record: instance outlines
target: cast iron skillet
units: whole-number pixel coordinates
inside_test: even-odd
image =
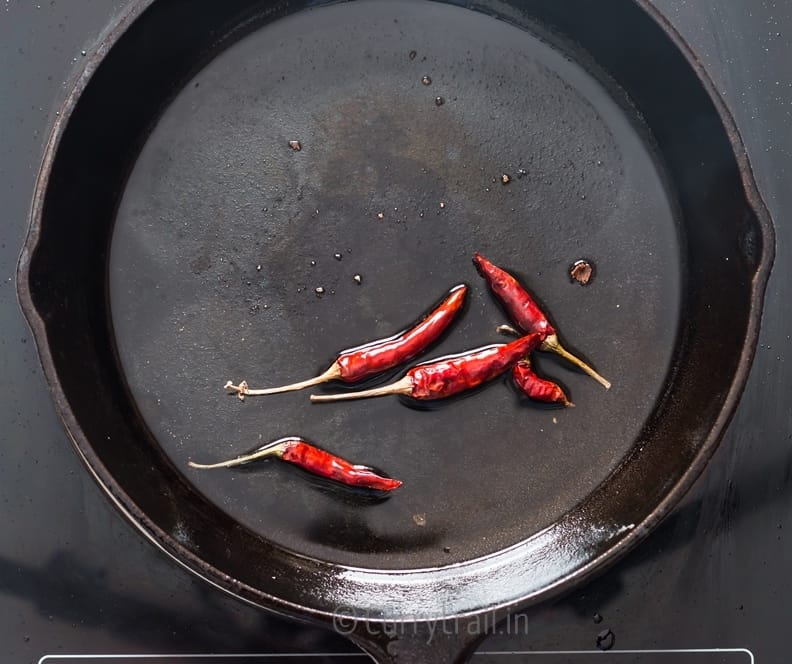
[[[121,511],[149,538],[186,568],[239,597],[279,613],[341,627],[378,661],[448,661],[465,658],[476,642],[465,622],[491,619],[574,586],[620,556],[653,528],[701,472],[731,416],[749,371],[773,249],[772,227],[732,120],[691,52],[648,3],[530,0],[466,5],[398,0],[338,4],[140,0],[106,36],[61,111],[44,158],[18,274],[19,298],[34,331],[53,396],[79,454]],[[476,249],[517,273],[542,299],[568,343],[614,382],[610,392],[563,364],[544,357],[540,368],[566,385],[578,407],[560,412],[527,407],[503,381],[434,409],[420,411],[393,398],[333,405],[309,405],[306,392],[240,402],[220,389],[227,378],[271,385],[306,378],[328,365],[338,349],[395,332],[460,280],[472,286],[465,315],[429,356],[492,343],[503,317],[469,264]],[[268,439],[301,433],[355,461],[380,466],[406,483],[390,500],[379,501],[316,483],[285,465],[263,463],[249,473],[190,471],[187,460],[216,461]],[[568,266],[582,256],[596,264],[596,279],[585,288],[569,282]],[[454,630],[438,631],[438,619],[456,620]]]

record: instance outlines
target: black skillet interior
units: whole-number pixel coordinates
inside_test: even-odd
[[[152,538],[196,572],[251,601],[296,615],[328,616],[343,604],[388,620],[468,613],[537,599],[593,571],[648,531],[704,465],[739,395],[752,353],[763,285],[772,255],[771,230],[738,147],[694,70],[647,10],[625,0],[607,3],[532,1],[472,6],[401,0],[318,5],[173,0],[140,3],[88,66],[92,75],[64,110],[40,184],[29,243],[20,266],[20,292],[61,411],[81,454],[123,510]],[[307,378],[328,365],[340,348],[394,333],[461,280],[472,286],[464,316],[428,357],[499,341],[494,328],[505,320],[469,262],[476,249],[519,274],[546,305],[565,340],[614,382],[610,392],[553,358],[541,357],[539,368],[566,386],[578,407],[561,411],[527,407],[504,381],[430,410],[413,409],[396,398],[311,406],[307,391],[240,402],[221,390],[226,378],[266,386]],[[248,472],[189,470],[187,460],[213,461],[288,434],[301,434],[352,460],[381,467],[406,483],[391,499],[378,502],[316,484],[285,465],[265,463]],[[587,288],[569,282],[569,265],[580,257],[596,264],[596,278]]]
[[[258,30],[223,52],[193,78],[160,118],[132,170],[117,212],[109,266],[111,312],[122,368],[141,414],[155,438],[179,469],[190,459],[223,459],[268,440],[299,433],[353,460],[381,467],[406,482],[398,496],[372,507],[313,488],[284,468],[263,463],[254,473],[185,471],[197,490],[245,526],[287,548],[341,564],[381,568],[421,568],[472,559],[520,541],[551,524],[584,498],[611,473],[636,440],[664,385],[677,332],[682,264],[672,202],[641,133],[602,86],[576,64],[518,28],[456,7],[422,3],[352,3],[303,12]],[[261,385],[283,384],[318,374],[345,347],[395,333],[461,280],[470,283],[469,306],[457,325],[427,358],[501,341],[494,328],[506,320],[470,262],[476,249],[523,274],[569,339],[613,380],[612,391],[549,360],[540,367],[566,384],[578,406],[565,412],[526,408],[504,382],[430,410],[415,410],[392,398],[331,405],[310,405],[307,391],[248,400],[244,405],[221,390],[227,379]],[[597,279],[587,289],[571,283],[568,266],[583,255],[598,267]],[[289,139],[301,140],[301,151],[290,150]],[[503,186],[502,173],[515,179]]]

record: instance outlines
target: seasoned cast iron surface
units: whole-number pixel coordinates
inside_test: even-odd
[[[663,388],[677,330],[682,272],[673,204],[640,123],[624,99],[537,37],[485,15],[432,3],[355,3],[302,12],[254,32],[218,56],[181,91],[155,127],[131,173],[117,216],[109,268],[112,319],[125,376],[144,420],[168,456],[212,502],[266,538],[298,552],[345,564],[382,568],[413,568],[446,564],[490,553],[534,534],[577,504],[617,466],[637,437]],[[523,405],[505,381],[432,410],[415,410],[393,398],[335,405],[310,405],[307,391],[240,401],[220,389],[228,378],[266,387],[308,378],[330,364],[337,350],[398,331],[460,280],[472,285],[464,316],[429,357],[503,340],[493,329],[506,320],[469,262],[475,249],[520,275],[545,304],[565,339],[614,383],[610,392],[545,355],[537,366],[567,387],[577,407],[559,412]],[[287,434],[301,434],[352,460],[381,467],[406,483],[390,500],[377,504],[315,485],[297,470],[267,462],[248,472],[189,470],[187,460],[213,461]],[[585,288],[569,282],[568,267],[582,256],[595,263],[597,277]],[[300,140],[302,151],[291,151],[288,140]]]

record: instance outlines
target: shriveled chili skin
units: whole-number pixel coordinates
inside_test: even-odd
[[[415,357],[440,337],[459,312],[463,304],[468,290],[466,285],[462,284],[452,289],[447,297],[433,310],[418,323],[409,329],[393,337],[342,352],[336,361],[340,371],[340,379],[350,383],[395,367]]]
[[[558,404],[566,406],[570,404],[569,400],[561,387],[552,381],[540,377],[532,370],[530,362],[522,360],[514,366],[512,373],[515,384],[521,392],[530,398],[545,403]]]
[[[498,376],[506,371],[523,357],[533,351],[541,342],[543,338],[540,333],[532,333],[505,345],[496,345],[462,355],[439,360],[414,367],[407,373],[412,383],[411,397],[420,400],[441,399],[475,387]]]
[[[543,335],[543,339],[555,333],[555,330],[539,306],[528,292],[512,275],[492,263],[477,252],[472,260],[481,276],[485,279],[496,298],[500,301],[512,320],[524,332],[535,332]]]
[[[281,458],[312,473],[347,485],[382,491],[392,491],[403,484],[400,480],[382,477],[366,466],[354,465],[326,451],[300,440],[290,440],[285,444]]]

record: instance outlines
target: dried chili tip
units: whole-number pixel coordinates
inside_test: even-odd
[[[468,289],[465,284],[459,284],[451,289],[442,301],[417,323],[406,330],[391,337],[371,342],[341,352],[338,357],[325,372],[311,379],[279,387],[259,389],[251,389],[245,380],[236,386],[231,380],[225,383],[224,388],[236,393],[241,401],[247,396],[261,396],[299,390],[333,380],[338,379],[348,383],[352,383],[397,366],[415,357],[438,339],[456,317],[463,305]]]
[[[561,387],[552,381],[538,376],[533,370],[529,358],[524,358],[515,365],[512,372],[513,381],[519,390],[528,397],[534,400],[550,404],[558,404],[568,408],[576,405],[570,401]]]
[[[419,400],[434,400],[448,397],[476,387],[502,374],[535,349],[541,343],[541,334],[532,333],[514,341],[509,344],[496,344],[453,356],[443,357],[417,365],[408,371],[406,375],[394,383],[373,389],[349,393],[325,395],[310,395],[311,402],[327,402],[378,397],[390,395],[403,395]]]
[[[320,448],[299,437],[291,437],[278,439],[231,459],[211,464],[200,464],[188,460],[189,467],[200,469],[212,469],[242,466],[261,459],[274,457],[297,466],[315,475],[327,478],[346,485],[381,491],[391,491],[404,484],[399,480],[382,476],[367,466],[355,465]]]

